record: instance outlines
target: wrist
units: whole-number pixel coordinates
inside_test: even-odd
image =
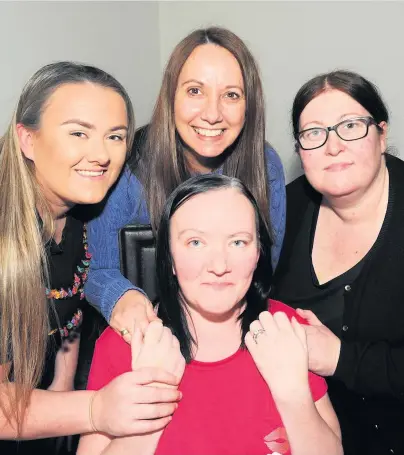
[[[95,402],[98,394],[95,390],[91,395],[89,399],[88,414],[88,419],[90,431],[88,432],[100,432],[99,427],[96,423],[98,419],[96,419],[95,415],[97,412],[95,409]]]
[[[302,406],[312,402],[312,398],[308,380],[287,388],[281,391],[274,391],[270,389],[275,402],[278,408],[280,406],[288,408],[295,406],[296,407]]]

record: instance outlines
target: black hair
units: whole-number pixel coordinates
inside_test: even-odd
[[[387,108],[376,86],[364,77],[354,72],[343,70],[337,70],[330,72],[321,74],[311,79],[303,85],[297,93],[294,100],[292,110],[292,118],[293,134],[296,139],[299,132],[299,124],[301,113],[310,102],[316,97],[323,92],[330,89],[338,90],[350,96],[368,111],[377,123],[384,122],[388,123],[389,115]]]
[[[244,346],[244,337],[249,329],[250,323],[256,319],[261,312],[268,309],[267,301],[270,290],[272,279],[271,250],[272,241],[266,223],[259,210],[257,203],[252,194],[242,182],[237,178],[214,174],[206,174],[193,177],[179,185],[170,195],[164,207],[158,230],[156,246],[156,254],[158,293],[160,297],[158,313],[164,324],[169,327],[180,342],[181,351],[188,363],[192,358],[192,343],[196,343],[192,337],[189,329],[184,307],[180,293],[179,283],[173,272],[173,262],[170,247],[170,220],[181,205],[191,198],[199,194],[222,189],[235,188],[251,202],[255,212],[257,233],[260,249],[260,256],[249,288],[246,295],[246,306],[239,318],[241,322],[241,346]]]

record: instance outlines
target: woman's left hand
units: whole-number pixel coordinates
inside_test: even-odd
[[[314,373],[324,376],[332,376],[336,369],[340,355],[341,343],[340,339],[327,327],[320,321],[312,311],[308,310],[297,309],[297,313],[303,318],[306,319],[309,325],[302,325],[306,333],[309,358],[309,369]]]
[[[250,326],[250,330],[245,337],[245,343],[253,359],[275,399],[284,402],[298,399],[298,397],[309,393],[308,376],[308,355],[305,330],[294,318],[290,321],[285,313],[279,311],[273,315],[266,310],[259,315],[259,320],[253,321]]]

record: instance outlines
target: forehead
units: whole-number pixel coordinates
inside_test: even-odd
[[[57,122],[69,119],[78,119],[92,123],[100,122],[127,125],[127,114],[125,101],[115,90],[92,83],[85,82],[81,83],[73,83],[65,84],[57,88],[51,95],[47,101],[42,116],[42,120],[47,122],[52,121]]]
[[[320,122],[329,125],[333,124],[341,119],[341,117],[348,115],[357,116],[368,116],[369,112],[359,103],[347,94],[338,90],[333,89],[329,90],[326,90],[309,102],[302,112],[300,118],[300,125],[304,126],[307,122]]]
[[[201,82],[206,83],[213,81],[222,81],[228,85],[243,85],[243,79],[240,66],[236,58],[226,49],[220,46],[213,44],[204,44],[195,48],[186,61],[180,72],[179,79],[181,82],[191,78],[201,80]]]
[[[242,194],[237,190],[233,188],[214,190],[194,196],[184,203],[174,214],[170,223],[171,230],[174,234],[186,229],[197,229],[212,235],[230,234],[237,231],[244,230],[252,233],[256,231],[255,211],[250,201]]]

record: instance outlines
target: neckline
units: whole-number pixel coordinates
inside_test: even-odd
[[[240,347],[234,352],[234,353],[227,357],[223,359],[216,361],[208,361],[191,360],[190,364],[188,365],[192,367],[203,368],[209,368],[221,366],[225,365],[233,361],[237,358],[242,355],[243,351],[245,351],[246,350]]]
[[[389,176],[388,201],[386,211],[382,225],[375,241],[369,250],[360,261],[359,261],[349,269],[327,281],[327,282],[320,284],[315,271],[312,258],[312,253],[313,247],[319,212],[321,205],[322,197],[317,205],[312,200],[310,205],[314,206],[313,209],[312,219],[310,231],[309,250],[309,259],[311,275],[312,275],[313,284],[323,290],[342,278],[347,274],[354,274],[356,269],[362,269],[363,265],[369,261],[382,242],[389,225],[393,209],[394,199],[394,192],[391,175],[388,163],[386,159],[386,165]]]

